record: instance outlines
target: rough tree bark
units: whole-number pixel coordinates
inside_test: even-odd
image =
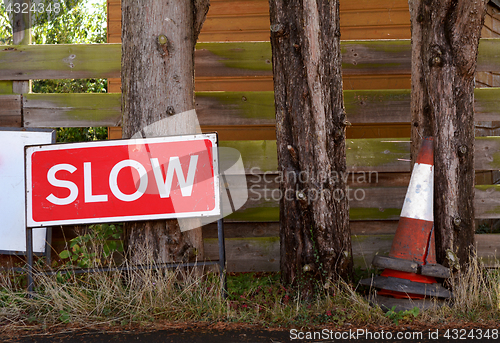
[[[411,18],[412,40],[412,98],[411,102],[412,122],[412,162],[414,162],[423,136],[434,136],[435,160],[434,220],[436,236],[436,246],[438,263],[446,264],[447,252],[453,252],[462,266],[467,262],[474,247],[474,209],[473,205],[474,191],[474,121],[473,102],[474,78],[480,34],[483,23],[487,0],[409,0]]]
[[[345,136],[346,118],[343,103],[341,68],[339,12],[338,1],[308,0],[269,0],[270,9],[276,118],[276,125],[279,171],[282,175],[280,209],[280,231],[282,280],[285,284],[302,287],[307,294],[313,291],[317,280],[321,282],[348,276],[352,270],[352,255],[348,216],[348,207],[345,183],[340,175],[346,174]]]
[[[194,50],[196,41],[208,11],[209,0],[177,0],[173,1],[155,0],[136,1],[132,0],[122,0],[122,90],[123,136],[128,139],[147,126],[173,115],[194,109]],[[165,262],[192,260],[195,256],[202,257],[203,246],[200,229],[181,232],[177,220],[134,222],[125,224],[125,233],[132,261],[138,263],[146,261]],[[168,128],[168,131],[178,133],[193,133]],[[165,135],[170,132],[155,132],[156,135]]]

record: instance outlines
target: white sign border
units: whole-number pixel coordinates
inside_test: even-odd
[[[204,217],[215,217],[221,215],[219,170],[218,155],[218,137],[217,133],[171,136],[149,138],[131,139],[112,140],[88,142],[42,145],[26,146],[25,151],[26,173],[26,226],[32,228],[59,225],[105,223],[128,221],[193,218]],[[214,175],[214,185],[215,205],[214,209],[207,211],[162,214],[107,217],[65,220],[60,220],[37,222],[32,218],[32,205],[31,190],[32,188],[31,157],[35,152],[43,150],[47,151],[72,149],[89,147],[116,146],[122,145],[145,144],[169,142],[205,140],[207,139],[212,142],[212,152]]]

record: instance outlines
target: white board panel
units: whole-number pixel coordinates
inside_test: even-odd
[[[25,146],[29,145],[46,144],[53,143],[55,135],[53,130],[30,130],[20,129],[0,128],[0,219],[0,252],[5,253],[17,253],[21,254],[26,252],[26,236],[25,232],[26,228],[25,171]],[[45,253],[46,228],[38,228],[33,230],[33,247],[35,253]]]

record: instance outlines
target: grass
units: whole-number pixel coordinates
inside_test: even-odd
[[[228,319],[234,321],[256,323],[263,325],[285,326],[283,327],[296,326],[319,325],[327,322],[341,326],[346,323],[363,323],[368,320],[378,323],[385,322],[381,310],[371,308],[362,297],[354,290],[352,286],[344,282],[340,282],[334,285],[327,291],[311,300],[301,299],[297,294],[280,284],[278,273],[263,274],[248,273],[237,275],[230,275],[228,283],[230,294],[228,300],[229,307]]]
[[[162,320],[188,322],[192,321],[213,322],[234,322],[259,324],[263,326],[280,326],[322,324],[328,322],[341,325],[345,323],[386,322],[381,310],[371,308],[349,284],[341,283],[334,286],[330,295],[324,294],[311,301],[305,301],[296,297],[279,283],[279,273],[264,275],[254,274],[228,275],[228,299],[221,298],[219,274],[209,273],[201,276],[194,269],[190,272],[179,269],[175,271],[160,271],[148,270],[125,272],[98,273],[82,275],[61,275],[49,276],[37,275],[36,280],[36,293],[32,299],[28,298],[26,292],[21,288],[18,275],[3,273],[0,279],[0,325],[12,325],[17,326],[31,324],[50,326],[67,323],[83,326],[103,324],[121,325]]]
[[[36,292],[33,298],[28,297],[25,290],[25,274],[0,272],[0,325],[4,328],[35,327],[44,328],[68,324],[79,327],[90,327],[99,325],[122,326],[133,324],[145,324],[157,321],[182,322],[202,322],[251,323],[266,327],[309,327],[356,325],[393,325],[417,322],[429,324],[500,321],[500,270],[485,270],[476,259],[466,271],[456,273],[449,281],[455,295],[454,300],[439,309],[422,312],[395,313],[385,314],[378,308],[371,307],[355,287],[355,280],[350,283],[342,281],[329,286],[328,290],[313,299],[304,300],[279,282],[279,273],[250,273],[228,274],[228,299],[221,297],[221,286],[219,274],[210,272],[200,273],[200,269],[167,271],[143,270],[99,273],[78,275],[73,274],[41,275],[36,276]]]
[[[449,316],[451,314],[455,317],[469,321],[488,320],[498,320],[500,317],[500,269],[485,269],[481,264],[477,258],[474,258],[467,269],[458,273],[449,280],[455,296],[453,307],[445,310]]]
[[[25,292],[14,287],[12,279],[19,276],[5,275],[0,280],[2,288],[0,302],[0,324],[14,323],[18,324],[31,323],[53,325],[63,322],[84,325],[105,323],[122,325],[130,323],[166,319],[174,321],[191,321],[205,316],[219,318],[224,312],[224,302],[220,297],[218,276],[210,274],[200,278],[195,272],[142,270],[138,271],[98,273],[79,275],[72,274],[47,276],[39,275],[35,278],[36,286],[34,298],[28,298]]]
[[[162,320],[186,322],[196,321],[207,322],[230,322],[259,324],[263,326],[280,326],[322,324],[327,322],[341,325],[345,323],[386,322],[381,310],[371,308],[351,286],[342,282],[335,285],[330,290],[310,301],[299,298],[280,284],[278,273],[259,274],[249,273],[228,275],[228,299],[222,298],[219,274],[207,272],[202,275],[195,268],[190,271],[179,269],[173,271],[142,270],[75,275],[71,274],[47,276],[41,275],[36,276],[36,293],[31,300],[23,289],[25,285],[24,275],[2,273],[0,279],[0,324],[17,326],[31,324],[50,326],[66,323],[82,326],[103,324],[121,325]]]
[[[461,322],[466,322],[485,323],[493,321],[497,322],[500,321],[500,268],[489,269],[485,268],[477,258],[473,258],[468,267],[464,270],[460,270],[454,273],[451,278],[447,280],[448,286],[453,290],[454,298],[443,307],[435,310],[422,312],[420,320],[433,324]]]

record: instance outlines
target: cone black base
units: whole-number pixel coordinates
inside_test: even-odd
[[[423,295],[428,297],[451,298],[452,294],[449,290],[436,283],[430,284],[411,281],[409,280],[391,277],[377,276],[377,277],[361,280],[360,284],[386,290],[411,294],[416,294]]]
[[[444,305],[445,301],[436,298],[432,299],[417,300],[407,299],[399,299],[378,295],[374,295],[367,298],[367,299],[371,305],[378,305],[385,312],[393,309],[393,306],[395,312],[411,310],[416,307],[423,311],[425,310],[438,308]]]
[[[383,269],[387,268],[401,271],[419,274],[427,276],[442,278],[450,278],[450,270],[442,265],[436,264],[421,265],[415,262],[401,259],[377,255],[373,258],[372,264],[377,267]]]

